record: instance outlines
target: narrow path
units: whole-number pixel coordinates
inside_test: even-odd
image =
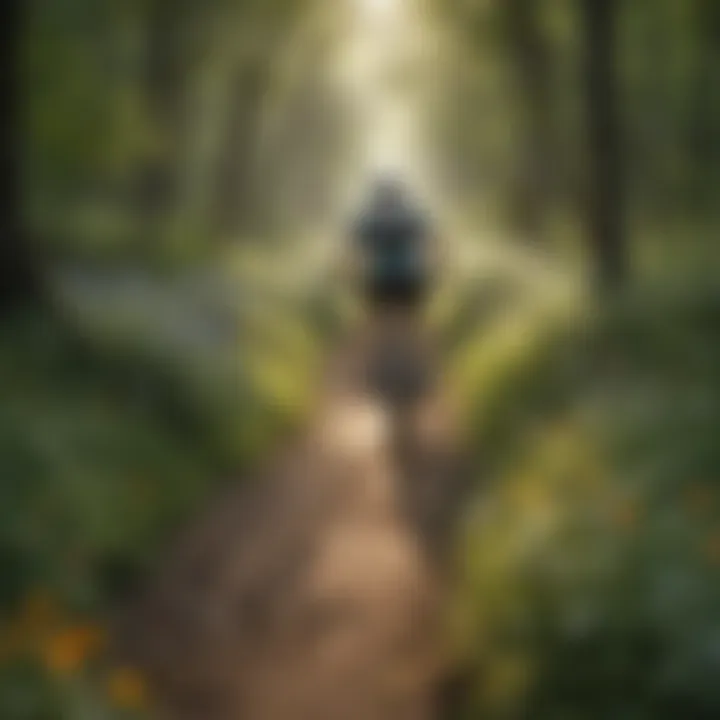
[[[437,370],[426,339],[406,318],[375,323],[355,337],[332,359],[321,409],[305,436],[254,481],[234,488],[184,537],[125,632],[129,653],[149,677],[165,718],[180,720],[422,720],[438,717],[437,693],[444,670],[440,616],[443,584],[431,559],[445,528],[457,473],[454,434],[433,375]],[[403,394],[414,393],[417,401],[400,414],[396,407]]]

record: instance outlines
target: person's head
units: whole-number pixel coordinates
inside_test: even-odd
[[[388,175],[383,175],[376,179],[371,190],[371,204],[378,209],[393,209],[401,207],[405,205],[408,199],[407,191],[402,181],[394,176]]]

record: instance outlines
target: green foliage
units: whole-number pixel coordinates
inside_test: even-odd
[[[455,177],[467,211],[486,219],[489,210],[506,224],[515,220],[514,191],[526,181],[541,195],[544,220],[551,224],[585,217],[589,187],[584,100],[587,90],[583,78],[583,54],[580,3],[573,0],[516,1],[482,0],[454,3],[436,0],[432,5],[450,31],[455,47],[443,57],[453,82],[446,85],[437,120],[448,173]],[[714,78],[720,63],[718,12],[713,0],[630,0],[619,4],[617,45],[609,50],[616,67],[620,104],[623,174],[626,187],[625,199],[631,221],[658,223],[717,220],[720,95]],[[525,33],[534,39],[529,47],[508,31],[507,20],[525,9]],[[518,63],[527,65],[525,84],[512,70]],[[546,87],[541,104],[536,93],[538,86]],[[543,158],[542,167],[534,170],[537,156]],[[675,251],[683,252],[680,237]]]
[[[260,129],[253,124],[224,131],[237,95],[244,98],[244,114],[259,115],[273,77],[276,61],[305,4],[284,1],[214,0],[203,4],[162,0],[64,0],[60,2],[35,2],[28,12],[23,51],[24,183],[25,216],[43,248],[64,255],[106,259],[133,258],[146,261],[208,251],[208,240],[217,240],[216,199],[227,191],[222,178],[222,163],[226,157],[237,158],[237,173],[252,176],[251,160],[242,148],[252,148]],[[249,215],[249,203],[242,199],[252,188],[229,189],[231,200]],[[259,77],[259,87],[245,92],[237,79]],[[232,228],[232,240],[244,230],[242,216]],[[214,95],[209,99],[208,82]]]
[[[466,717],[637,718],[714,717],[720,707],[716,681],[720,551],[720,509],[716,477],[720,462],[715,437],[720,418],[720,328],[718,294],[695,294],[683,300],[641,299],[604,313],[579,330],[570,327],[549,333],[523,363],[507,365],[494,377],[494,400],[488,409],[484,389],[474,396],[485,422],[476,427],[475,441],[488,470],[462,533],[459,554],[463,584],[451,617],[460,648],[475,677]]]
[[[184,318],[182,328],[192,342],[182,345],[169,330],[174,317],[160,313],[158,298],[140,297],[142,317],[134,315],[127,290],[115,310],[98,296],[66,304],[71,320],[26,318],[2,330],[0,351],[3,403],[0,412],[0,616],[0,715],[8,720],[41,718],[130,718],[148,703],[143,682],[127,669],[113,667],[102,641],[108,622],[154,568],[159,552],[179,529],[226,482],[252,481],[253,466],[297,426],[311,406],[316,368],[333,313],[312,292],[263,283],[258,270],[245,269],[213,274],[214,288],[232,279],[256,301],[242,304],[235,296],[217,336],[209,322]],[[205,300],[216,314],[222,311],[217,294]]]

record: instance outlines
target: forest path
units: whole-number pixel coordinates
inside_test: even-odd
[[[320,409],[304,436],[254,482],[236,486],[183,538],[123,634],[131,658],[148,677],[161,708],[161,716],[176,720],[418,720],[437,717],[438,690],[445,671],[441,609],[444,584],[432,551],[440,547],[461,482],[456,432],[437,377],[438,368],[427,333],[413,318],[386,316],[376,319],[354,336],[331,359]]]

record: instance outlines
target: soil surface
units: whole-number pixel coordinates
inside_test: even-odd
[[[409,316],[384,314],[359,331],[330,359],[320,407],[303,436],[250,482],[246,477],[187,531],[141,601],[124,636],[130,657],[148,678],[163,717],[172,720],[423,720],[442,717],[440,693],[448,669],[443,647],[441,612],[445,584],[441,559],[462,482],[456,433],[442,390],[433,345],[419,323]]]

